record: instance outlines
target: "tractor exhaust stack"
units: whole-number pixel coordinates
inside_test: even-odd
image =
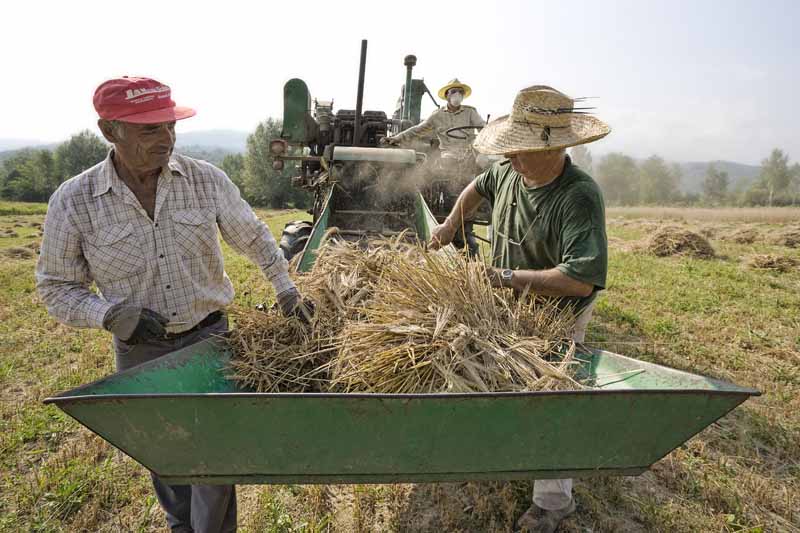
[[[361,126],[363,99],[365,66],[367,49],[367,40],[363,39],[361,43],[361,50],[359,70],[357,97],[354,126],[353,131],[353,146],[360,146],[361,142]]]

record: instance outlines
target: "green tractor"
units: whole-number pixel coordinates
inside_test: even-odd
[[[336,238],[364,242],[377,238],[393,237],[402,233],[406,239],[424,242],[429,238],[431,229],[448,214],[456,196],[444,192],[451,189],[450,183],[454,178],[468,179],[476,174],[474,160],[455,166],[447,173],[432,171],[441,167],[431,164],[439,155],[434,144],[421,144],[410,149],[382,147],[382,140],[420,122],[422,98],[427,94],[433,99],[423,80],[411,78],[416,56],[405,56],[406,78],[399,104],[391,117],[382,111],[362,110],[367,41],[362,41],[356,108],[334,110],[332,100],[312,99],[306,83],[299,79],[291,79],[284,85],[284,111],[281,138],[270,141],[270,150],[275,170],[282,170],[286,161],[294,162],[299,172],[292,180],[293,184],[313,193],[312,221],[296,221],[286,224],[279,244],[288,261],[301,254],[296,261],[298,271],[307,271],[313,264],[316,249],[328,228],[336,228]],[[464,132],[452,131],[451,136],[462,136]]]

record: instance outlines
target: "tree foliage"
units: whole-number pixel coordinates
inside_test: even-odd
[[[299,207],[305,206],[308,202],[308,195],[303,191],[292,186],[290,177],[291,172],[288,167],[282,171],[277,171],[272,168],[272,158],[269,153],[269,140],[279,138],[282,126],[280,121],[269,118],[257,126],[256,131],[247,138],[247,151],[244,160],[244,168],[241,180],[244,188],[246,198],[256,205],[277,208],[282,208],[290,206]]]
[[[640,202],[644,204],[666,204],[678,200],[680,196],[678,187],[680,180],[680,171],[673,166],[668,165],[661,156],[653,155],[643,162],[640,166]]]
[[[771,206],[775,203],[784,204],[790,201],[787,194],[791,185],[793,180],[792,173],[789,167],[789,159],[788,154],[784,154],[782,150],[775,148],[771,153],[769,157],[762,160],[759,182],[760,188],[767,190],[767,205]]]
[[[727,172],[718,170],[713,163],[708,165],[703,183],[703,194],[707,202],[711,204],[721,204],[725,199],[727,195],[729,183],[729,178]]]
[[[106,157],[109,148],[107,144],[89,130],[84,130],[72,136],[69,140],[61,144],[55,149],[54,156],[56,163],[56,173],[62,180],[77,175],[101,161]]]
[[[220,167],[237,186],[239,188],[243,198],[249,202],[247,203],[253,203],[251,198],[248,197],[244,182],[244,178],[245,156],[242,154],[227,154],[222,160]]]
[[[639,170],[636,163],[632,158],[621,153],[610,153],[600,160],[594,177],[602,189],[606,201],[612,205],[633,205],[637,203],[639,198]]]
[[[73,136],[67,141],[61,144],[53,151],[42,149],[33,150],[29,149],[19,151],[4,162],[0,174],[0,196],[11,200],[35,202],[45,202],[63,181],[95,165],[105,157],[108,149],[105,143],[89,131],[85,130]]]
[[[570,148],[570,156],[574,164],[578,166],[587,173],[592,173],[592,156],[590,150],[584,145],[578,145]]]

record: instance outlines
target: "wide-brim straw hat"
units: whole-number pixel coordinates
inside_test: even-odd
[[[610,131],[610,126],[584,111],[589,108],[575,108],[573,99],[551,87],[539,85],[521,90],[516,96],[511,114],[497,118],[482,129],[473,144],[476,150],[485,154],[499,154],[508,155],[525,152],[555,150],[592,142],[605,137]]]
[[[457,78],[455,78],[442,87],[438,92],[439,99],[445,100],[447,99],[446,94],[449,89],[454,88],[461,88],[464,92],[464,98],[468,98],[471,94],[471,90],[470,86],[460,82]]]

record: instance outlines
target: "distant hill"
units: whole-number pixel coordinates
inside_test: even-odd
[[[34,147],[38,148],[45,147],[50,147],[55,145],[58,143],[48,143],[45,141],[34,139],[10,138],[0,138],[0,153],[8,151],[12,151],[24,148],[29,148]]]
[[[756,180],[760,173],[760,166],[750,165],[727,161],[714,161],[710,162],[694,162],[680,163],[683,174],[680,187],[683,192],[690,193],[701,193],[705,176],[709,163],[713,163],[718,170],[727,172],[729,177],[729,190],[741,190],[746,188]]]
[[[227,152],[240,153],[244,152],[246,149],[247,132],[234,130],[205,130],[203,131],[194,131],[178,133],[176,141],[176,147],[192,147],[206,149],[212,149],[219,148]]]

